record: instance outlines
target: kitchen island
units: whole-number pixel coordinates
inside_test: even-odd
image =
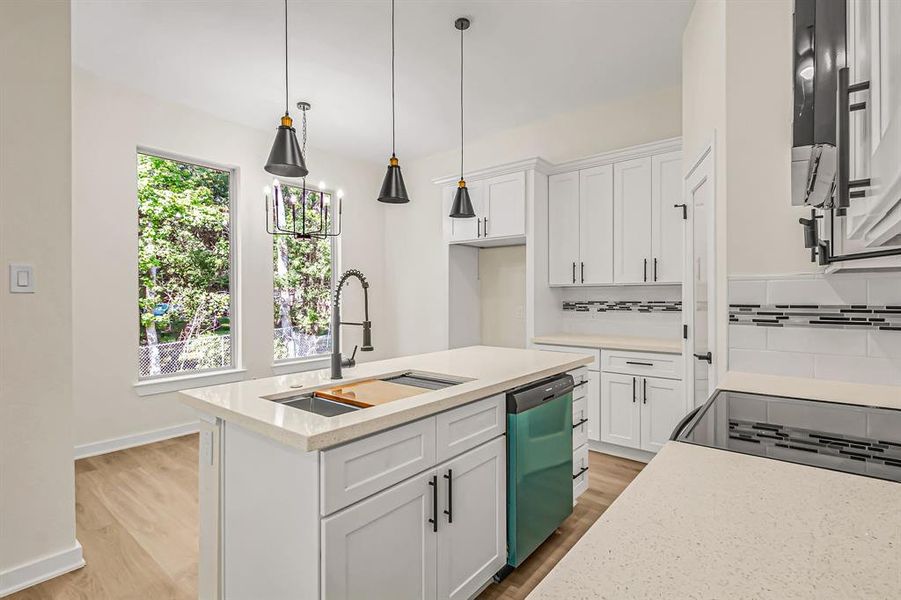
[[[200,598],[467,598],[478,591],[506,561],[506,496],[505,391],[588,365],[591,356],[478,346],[368,363],[346,370],[341,385],[350,390],[355,382],[392,380],[407,373],[448,383],[445,387],[328,417],[286,405],[286,399],[336,386],[327,369],[184,391],[180,398],[198,411],[201,419],[200,477],[201,499],[201,552],[199,582]]]
[[[628,598],[633,599],[657,598],[819,600],[901,599],[901,483],[695,445],[671,440],[531,594],[532,599]],[[723,378],[726,389],[899,409],[900,389],[896,388],[732,373]]]

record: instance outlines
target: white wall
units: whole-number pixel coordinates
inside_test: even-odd
[[[526,348],[526,327],[525,322],[526,300],[526,245],[480,249],[478,259],[479,293],[481,316],[481,343],[485,345],[520,348]]]
[[[396,323],[398,354],[405,354],[442,349],[448,346],[448,275],[447,246],[442,239],[442,212],[440,188],[432,183],[433,178],[454,174],[459,168],[459,151],[456,150],[405,163],[400,153],[406,184],[412,200],[410,204],[386,208],[386,278],[392,294],[389,304],[389,321]],[[470,141],[466,148],[466,170],[471,171],[538,155],[552,162],[560,162],[628,146],[681,135],[681,91],[677,86],[649,94],[559,115],[479,139],[477,132],[468,131]]]
[[[75,539],[74,469],[72,459],[72,288],[70,270],[71,228],[71,187],[70,13],[68,2],[0,1],[0,222],[0,263],[3,279],[0,294],[0,595],[28,583],[31,578],[47,578],[49,569],[67,570],[81,565],[81,552]],[[35,294],[9,294],[7,263],[26,262],[35,268]]]
[[[239,305],[237,328],[243,340],[243,362],[247,377],[272,376],[272,238],[266,233],[262,187],[272,179],[262,168],[274,134],[237,125],[180,105],[163,102],[105,81],[76,68],[73,85],[73,269],[75,434],[76,447],[192,422],[192,413],[178,403],[175,393],[138,397],[133,386],[137,377],[138,322],[136,309],[137,273],[136,148],[140,146],[238,168],[237,237],[239,260],[236,292]],[[311,148],[307,154],[312,180],[345,190],[342,267],[358,267],[371,279],[371,314],[375,352],[357,355],[362,361],[392,355],[385,315],[386,291],[383,274],[381,206],[374,200],[383,175],[383,166],[344,159]],[[346,297],[344,316],[357,321],[361,295],[354,280]],[[348,352],[359,339],[359,329],[347,329],[344,347]],[[315,106],[310,118],[315,124]]]

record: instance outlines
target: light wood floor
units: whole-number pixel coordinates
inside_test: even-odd
[[[87,567],[9,596],[7,600],[158,600],[196,600],[198,545],[197,455],[199,437],[195,434],[75,462],[77,536],[84,548]],[[590,452],[590,484],[569,517],[555,534],[502,583],[489,586],[479,598],[521,599],[526,596],[576,542],[641,470],[643,464]]]

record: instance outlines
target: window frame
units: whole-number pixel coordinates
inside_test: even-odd
[[[279,359],[275,358],[274,339],[271,358],[273,370],[280,374],[292,371],[291,366],[296,365],[306,366],[312,369],[326,366],[325,362],[332,352],[302,357],[298,357]],[[330,304],[333,297],[334,291],[340,267],[340,251],[339,236],[330,237],[331,274],[329,288]],[[326,187],[321,187],[314,185],[307,185],[307,191],[330,195],[330,202],[337,200],[337,191]],[[304,183],[291,179],[282,179],[276,178],[282,185],[302,189]],[[275,267],[274,262],[270,261],[273,278],[272,291],[274,295]],[[270,253],[273,249],[277,237],[273,235]],[[273,334],[276,329],[273,323]],[[334,332],[329,332],[334,337]]]
[[[238,166],[219,163],[147,146],[137,145],[135,152],[135,183],[134,193],[136,212],[138,206],[137,189],[137,161],[140,154],[220,171],[227,172],[229,177],[229,311],[230,361],[228,365],[223,367],[186,370],[168,374],[142,376],[138,367],[135,388],[147,388],[145,392],[138,391],[140,395],[173,391],[211,384],[204,379],[222,379],[221,383],[243,379],[243,362],[240,309],[240,287],[238,283],[239,238],[238,231],[238,196],[240,171]],[[138,216],[136,241],[140,243],[140,222]]]

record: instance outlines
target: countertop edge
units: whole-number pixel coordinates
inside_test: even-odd
[[[308,436],[284,427],[277,426],[222,406],[204,400],[190,394],[190,390],[179,392],[180,401],[200,412],[232,422],[285,444],[307,452],[327,449],[388,430],[402,425],[519,387],[559,373],[565,372],[591,363],[591,357],[586,357],[567,361],[552,368],[547,368],[522,376],[495,381],[480,388],[418,406],[381,416],[359,423]]]
[[[536,336],[531,339],[532,344],[576,347],[585,348],[650,352],[665,354],[682,354],[681,340],[675,339],[657,340],[652,338],[642,341],[638,337],[636,341],[602,342],[594,341],[588,338],[603,338],[603,335],[593,336],[587,335],[583,341],[577,338],[582,334],[565,334],[560,336],[556,335]],[[569,336],[575,336],[575,339],[570,339]],[[617,336],[611,336],[613,340]]]

